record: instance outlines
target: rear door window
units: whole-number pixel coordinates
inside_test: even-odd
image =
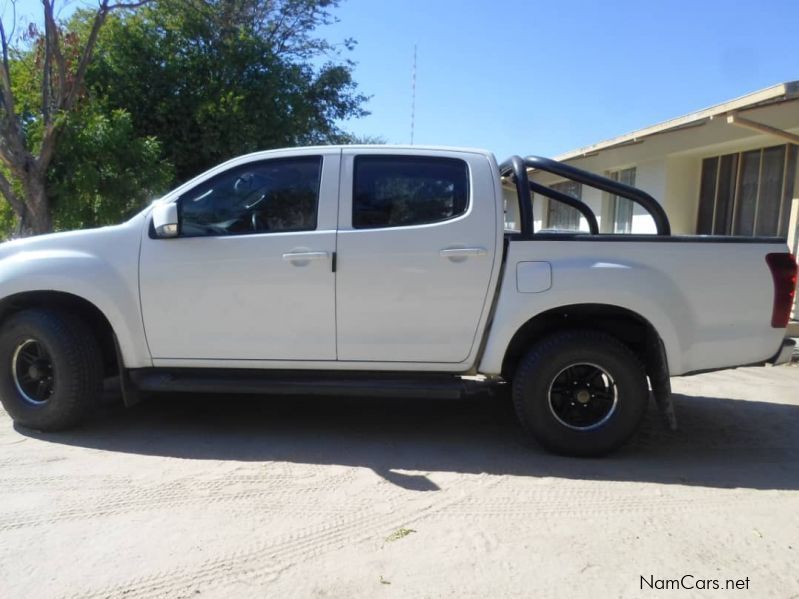
[[[469,176],[467,164],[463,160],[448,158],[400,156],[357,156],[355,160],[352,222],[355,229],[394,227],[403,227],[441,222],[455,218],[466,212],[469,198]]]

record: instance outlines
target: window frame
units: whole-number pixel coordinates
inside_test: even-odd
[[[194,239],[201,238],[219,238],[298,233],[308,233],[319,229],[320,204],[326,156],[322,154],[299,154],[286,156],[266,157],[244,162],[239,162],[226,169],[216,172],[189,187],[176,190],[173,202],[177,207],[178,213],[178,238]],[[307,228],[278,230],[248,231],[224,234],[185,234],[183,230],[184,221],[182,205],[187,195],[204,186],[211,186],[221,178],[230,176],[239,171],[246,171],[256,169],[268,164],[273,165],[277,163],[288,163],[315,160],[318,166],[317,182],[315,188],[315,196],[313,225]]]
[[[472,205],[472,194],[471,167],[468,161],[460,157],[431,155],[403,154],[365,153],[352,156],[352,187],[350,191],[350,225],[353,231],[366,231],[390,229],[402,229],[427,226],[450,222],[464,217],[470,212]],[[439,162],[456,163],[464,168],[465,200],[462,210],[456,214],[445,218],[429,221],[407,224],[395,224],[371,226],[360,226],[356,224],[357,202],[356,196],[358,187],[358,171],[359,163],[371,160],[377,162],[383,161],[388,162]]]
[[[789,232],[790,208],[796,170],[799,166],[799,145],[789,143],[758,147],[717,155],[704,156],[700,159],[699,186],[696,213],[695,226],[696,234],[753,237],[764,236],[785,237]],[[776,204],[774,208],[776,217],[776,231],[762,231],[760,219],[765,213],[761,211],[764,205],[763,191],[764,187],[764,166],[768,155],[782,148],[781,179],[778,188]],[[745,157],[752,158],[756,153],[758,161],[753,199],[744,197],[750,188],[744,189],[744,185],[752,185],[751,181],[745,181]],[[724,164],[732,165],[732,171],[723,176]],[[744,219],[744,209],[751,212],[751,223]],[[705,171],[712,165],[713,172]],[[727,194],[720,193],[723,188]]]
[[[626,198],[622,198],[615,194],[608,194],[608,199],[609,207],[607,211],[608,218],[610,222],[608,227],[603,227],[603,229],[610,229],[610,233],[619,235],[632,234],[635,212],[635,202]],[[633,165],[628,167],[620,168],[607,172],[607,177],[615,181],[620,182],[635,187],[635,183],[637,176],[637,166]],[[629,202],[629,217],[626,221],[626,228],[619,228],[619,201]],[[632,172],[632,177],[627,180],[622,179],[623,174]]]
[[[559,228],[557,230],[568,231],[579,231],[581,226],[583,217],[578,210],[559,201],[548,199],[547,204],[545,229],[553,229],[553,224],[552,220],[553,212],[553,207],[556,207],[554,211],[556,213],[574,214],[576,217],[575,227]],[[583,184],[579,182],[566,179],[548,185],[551,189],[573,197],[582,201]],[[576,193],[572,193],[571,188],[576,188]]]

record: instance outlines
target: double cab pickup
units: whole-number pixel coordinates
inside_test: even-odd
[[[104,379],[117,376],[128,405],[150,391],[220,392],[220,401],[234,401],[235,393],[455,397],[479,384],[508,389],[523,429],[549,450],[572,455],[601,455],[623,444],[636,430],[652,397],[671,419],[669,377],[745,365],[786,362],[793,344],[784,337],[796,290],[796,261],[781,238],[673,236],[661,204],[641,190],[544,158],[515,156],[500,165],[490,152],[465,149],[373,146],[325,146],[261,152],[233,159],[176,188],[122,225],[15,240],[0,245],[0,398],[7,412],[21,425],[51,432],[79,423],[99,400]],[[602,234],[592,211],[578,199],[533,180],[537,169],[634,201],[651,216],[654,234]],[[539,198],[561,203],[580,213],[580,230],[533,230]]]

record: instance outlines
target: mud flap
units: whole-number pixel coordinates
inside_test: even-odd
[[[124,406],[129,408],[137,404],[141,401],[141,393],[131,379],[129,371],[125,367],[119,343],[115,334],[114,340],[120,385]]]
[[[647,371],[652,388],[653,397],[666,425],[670,430],[674,431],[678,428],[676,415],[673,404],[667,358],[663,344],[659,338],[655,337],[649,345]]]

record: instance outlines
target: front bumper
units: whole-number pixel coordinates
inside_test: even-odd
[[[791,361],[796,343],[794,339],[785,338],[781,348],[773,358],[768,362],[775,365],[779,365],[787,363]]]

